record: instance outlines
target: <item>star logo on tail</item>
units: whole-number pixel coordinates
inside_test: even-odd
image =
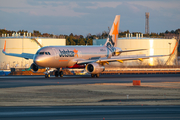
[[[115,35],[114,43],[116,43],[116,38],[118,34],[118,21],[115,25],[115,23],[113,23],[114,25],[114,29],[112,33],[114,35]]]

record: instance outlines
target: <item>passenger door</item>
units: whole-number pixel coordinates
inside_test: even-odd
[[[58,52],[56,48],[52,48],[53,51],[55,56],[55,59],[58,59]]]

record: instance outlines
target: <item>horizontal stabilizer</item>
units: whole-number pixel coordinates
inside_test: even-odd
[[[35,54],[25,53],[18,54],[14,53],[6,53],[6,42],[5,40],[4,49],[2,51],[5,55],[14,56],[15,57],[19,57],[27,59],[33,59],[34,55]]]

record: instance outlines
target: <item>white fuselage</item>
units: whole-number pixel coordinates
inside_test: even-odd
[[[57,68],[66,67],[70,67],[76,64],[78,60],[91,60],[96,59],[96,60],[100,58],[107,58],[111,57],[112,53],[107,47],[103,46],[48,46],[39,49],[34,57],[34,63],[41,67],[50,67]]]

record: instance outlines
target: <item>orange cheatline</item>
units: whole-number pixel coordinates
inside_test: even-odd
[[[67,60],[59,60],[59,62],[65,62],[69,60]]]

